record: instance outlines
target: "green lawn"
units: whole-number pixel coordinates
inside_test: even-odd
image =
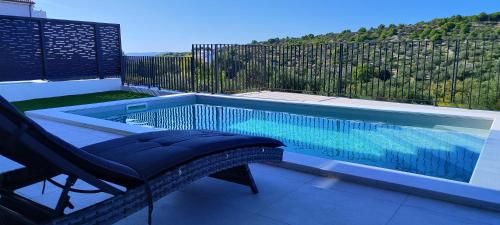
[[[102,92],[89,94],[65,96],[59,97],[28,100],[24,101],[12,102],[13,105],[17,107],[21,111],[26,111],[58,107],[77,105],[95,103],[113,101],[118,100],[140,98],[146,97],[150,97],[150,95],[132,92],[120,91],[110,91],[108,92]]]

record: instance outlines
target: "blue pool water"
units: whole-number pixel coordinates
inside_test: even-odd
[[[469,181],[485,140],[476,134],[439,129],[396,125],[378,122],[359,121],[294,114],[290,113],[258,110],[230,107],[195,104],[117,115],[101,117],[105,119],[124,123],[170,129],[205,129],[271,137],[283,141],[287,146],[284,150],[325,158],[357,163],[408,172],[467,182]]]

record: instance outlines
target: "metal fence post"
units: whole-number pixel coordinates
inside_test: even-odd
[[[458,71],[459,61],[459,55],[460,57],[459,50],[460,52],[459,40],[456,40],[455,43],[454,61],[453,65],[452,76],[451,85],[452,83],[451,95],[451,102],[454,103],[455,103],[456,85],[456,80]]]
[[[342,41],[339,45],[338,68],[338,74],[337,91],[337,96],[340,96],[342,92],[342,85],[343,87],[342,81],[342,77],[343,73],[342,69],[343,61],[343,45]]]
[[[221,93],[220,88],[220,84],[221,80],[219,74],[218,50],[219,49],[218,44],[215,44],[214,51],[214,73],[214,77],[213,81],[215,82],[215,93]]]
[[[102,62],[101,61],[101,48],[99,28],[97,24],[94,23],[93,25],[94,31],[94,37],[96,53],[96,64],[97,74],[99,79],[103,79],[104,77],[101,67]]]
[[[262,86],[266,87],[264,89],[268,88],[267,89],[268,91],[269,87],[269,77],[267,61],[268,62],[267,56],[267,52],[268,48],[267,46],[262,46],[264,47],[261,47],[264,57],[263,61],[264,71],[264,80],[265,78],[264,85]]]
[[[196,92],[195,85],[196,81],[195,80],[195,46],[193,43],[191,53],[191,67],[190,71],[191,81],[191,90],[192,92]]]
[[[119,24],[118,27],[118,40],[119,44],[120,54],[122,57],[120,57],[120,73],[122,81],[122,87],[125,83],[126,75],[126,67],[127,63],[126,61],[127,59],[122,49],[121,31],[121,28]]]
[[[41,79],[43,80],[47,80],[47,72],[46,57],[47,59],[46,52],[45,44],[44,29],[44,24],[43,20],[39,20],[38,22],[39,28],[39,32],[40,46],[41,52],[42,70],[42,74]]]
[[[126,73],[126,67],[127,61],[126,61],[127,59],[125,55],[122,55],[120,63],[120,73],[121,83],[123,87],[125,85]]]
[[[154,86],[155,69],[154,68],[154,57],[149,57],[149,60],[148,61],[150,66],[149,68],[150,72],[149,73],[150,75],[148,84],[148,88],[151,88],[151,86]]]
[[[164,62],[164,57],[157,57],[155,61],[156,63],[156,67],[155,65],[156,70],[155,77],[155,83],[157,86],[158,90],[161,90],[162,88],[163,80],[162,76],[164,76],[163,72]]]

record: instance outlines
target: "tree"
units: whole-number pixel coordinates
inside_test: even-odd
[[[430,35],[431,29],[429,28],[425,28],[420,34],[420,38],[423,39],[428,39],[429,37],[429,33]]]
[[[483,12],[481,12],[478,17],[479,19],[479,21],[488,21],[490,19],[488,14],[487,14]]]
[[[394,28],[390,28],[385,32],[387,36],[392,36],[397,34],[396,29]]]
[[[453,22],[458,22],[462,21],[463,17],[460,15],[456,15],[454,16],[453,16],[449,19]]]
[[[451,32],[455,27],[457,25],[453,22],[445,22],[447,23],[443,24],[442,28],[447,32]]]
[[[369,36],[366,34],[360,34],[361,35],[357,35],[355,38],[356,41],[361,42],[365,41],[370,40]]]
[[[498,12],[490,14],[490,21],[500,22],[500,12]]]
[[[313,39],[315,37],[314,34],[309,34],[302,37],[304,39]]]
[[[392,73],[388,70],[384,69],[379,72],[374,66],[363,66],[363,69],[362,67],[358,65],[353,67],[352,72],[355,81],[359,82],[363,82],[365,83],[370,81],[375,78],[377,78],[383,81],[389,80],[392,76]]]
[[[378,74],[378,78],[383,81],[389,80],[392,77],[392,73],[388,70],[385,69],[381,71]]]
[[[269,45],[270,44],[274,44],[279,43],[280,39],[278,38],[272,38],[268,40]]]
[[[394,35],[398,35],[397,40],[419,40],[426,39],[436,41],[446,39],[463,37],[480,38],[480,37],[497,38],[500,34],[498,30],[500,26],[500,12],[496,12],[489,14],[483,13],[472,16],[462,16],[458,15],[451,17],[434,19],[429,22],[420,22],[414,25],[409,25],[401,24],[397,25],[391,24],[387,26],[382,24],[375,28],[360,27],[356,32],[345,30],[339,33],[329,33],[322,35],[315,35],[311,34],[305,35],[299,38],[272,38],[265,42],[267,44],[321,44],[344,41],[348,42],[353,41],[385,40],[394,39]],[[480,22],[480,20],[490,22]]]
[[[365,83],[371,80],[374,76],[374,67],[370,66],[366,66],[362,67],[358,65],[352,68],[352,72],[354,75],[354,80],[357,82],[361,82]]]
[[[466,24],[460,27],[462,28],[460,30],[461,34],[468,34],[470,31],[471,26],[470,24]]]
[[[431,38],[429,38],[433,41],[443,40],[442,39],[442,34],[437,32],[435,34],[431,35]]]

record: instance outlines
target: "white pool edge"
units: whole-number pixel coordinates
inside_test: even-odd
[[[285,152],[283,165],[294,170],[299,167],[310,168],[309,172],[319,173],[319,175],[330,174],[382,187],[415,194],[422,194],[426,196],[478,207],[500,210],[500,189],[494,189],[477,185],[410,173],[376,167],[359,164],[326,159],[289,152]],[[157,97],[145,98],[67,107],[40,110],[25,112],[29,117],[41,118],[78,126],[124,135],[152,131],[152,128],[141,127],[66,113],[68,111],[136,103],[147,101],[166,100],[182,97],[189,101],[196,102],[197,96],[224,98],[234,98],[255,101],[273,102],[314,106],[323,104],[304,102],[292,103],[288,101],[267,99],[258,99],[242,97],[187,93]],[[478,165],[484,150],[494,148],[498,145],[497,136],[500,132],[500,120],[496,112],[470,111],[465,115],[458,110],[454,110],[453,116],[464,116],[474,118],[492,119],[493,123],[490,132],[494,132],[488,138],[478,161]],[[356,109],[363,109],[387,111],[394,111],[394,109],[351,106],[340,105],[336,107],[346,107]],[[445,112],[416,112],[429,114],[450,115]],[[473,177],[477,175],[474,169]],[[495,140],[490,141],[490,137]],[[406,110],[397,110],[404,112]],[[416,111],[407,111],[413,113]]]

